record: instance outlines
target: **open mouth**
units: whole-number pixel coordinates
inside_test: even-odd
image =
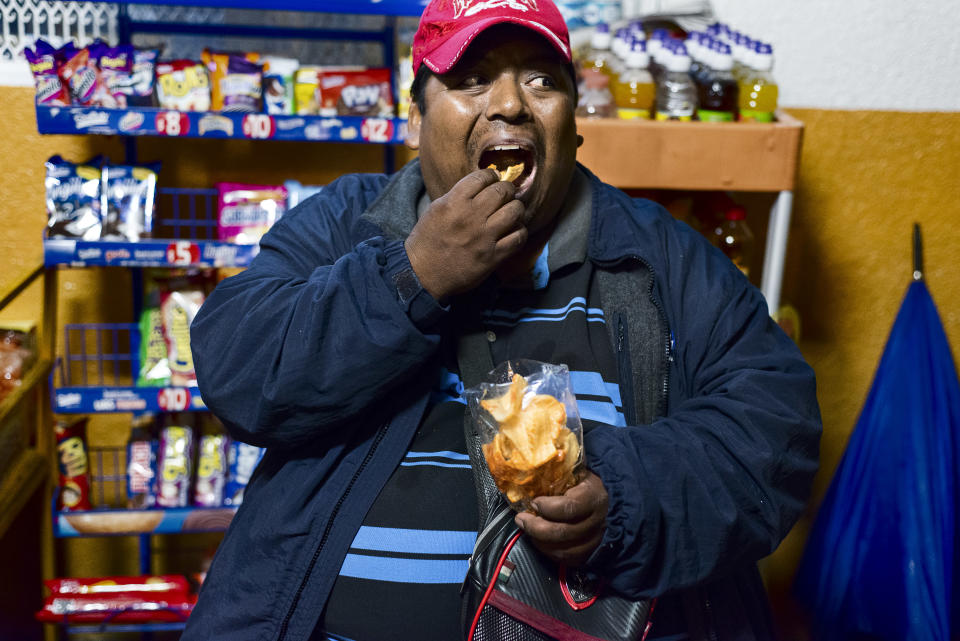
[[[482,152],[478,164],[480,168],[493,167],[503,179],[511,180],[518,189],[523,189],[534,171],[535,167],[533,150],[523,145],[517,144],[500,144],[489,147]]]

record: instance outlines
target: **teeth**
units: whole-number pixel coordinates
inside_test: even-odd
[[[517,151],[521,150],[521,146],[517,145],[497,145],[492,148],[493,151]]]

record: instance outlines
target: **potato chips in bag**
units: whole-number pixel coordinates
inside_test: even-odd
[[[490,381],[464,391],[471,414],[477,425],[487,466],[497,486],[515,510],[531,510],[531,500],[540,496],[560,495],[582,480],[584,472],[582,428],[570,382],[567,366],[524,360],[504,362],[491,372]]]

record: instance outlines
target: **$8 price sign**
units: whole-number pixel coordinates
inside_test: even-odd
[[[176,241],[167,245],[166,254],[166,259],[168,264],[173,265],[190,265],[199,262],[200,253],[199,248],[196,244],[188,241]]]
[[[188,115],[184,113],[176,111],[164,111],[157,113],[155,123],[157,131],[159,135],[174,136],[184,136],[189,133],[190,125],[190,120]]]
[[[189,390],[184,388],[163,388],[158,391],[157,399],[159,408],[163,411],[182,411],[187,409],[189,405],[191,396]]]

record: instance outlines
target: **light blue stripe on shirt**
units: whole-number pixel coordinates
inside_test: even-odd
[[[462,554],[468,556],[472,553],[477,534],[469,531],[426,530],[362,526],[357,533],[351,545],[352,549],[414,554]]]
[[[467,463],[448,463],[433,461],[417,461],[411,462],[405,461],[400,463],[400,467],[411,467],[428,466],[450,468],[471,469],[471,464]]]
[[[468,568],[469,558],[453,560],[430,560],[372,556],[368,556],[350,553],[346,557],[340,571],[340,575],[361,579],[387,582],[431,584],[459,584],[463,582]]]
[[[626,422],[624,414],[616,409],[612,403],[604,401],[582,400],[577,398],[577,406],[579,415],[582,419],[594,421],[620,427],[626,426]]]
[[[449,451],[424,452],[408,451],[406,457],[414,458],[427,457],[448,458],[456,460],[469,461],[470,459],[468,454],[463,454],[455,452]]]
[[[618,384],[604,381],[598,372],[582,371],[570,371],[570,378],[572,387],[575,395],[587,395],[605,397],[609,398],[616,407],[622,407],[622,403]]]

